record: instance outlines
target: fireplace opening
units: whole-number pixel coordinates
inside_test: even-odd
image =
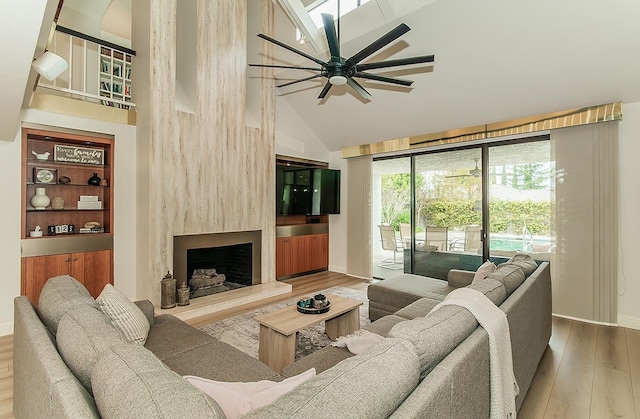
[[[232,245],[192,249],[187,249],[187,269],[186,276],[192,298],[236,289],[252,285],[252,243],[245,243]]]
[[[262,236],[260,230],[212,233],[192,235],[174,235],[173,250],[173,268],[178,287],[185,283],[190,287],[191,293],[189,297],[193,298],[254,285],[262,284],[261,265],[261,244]]]

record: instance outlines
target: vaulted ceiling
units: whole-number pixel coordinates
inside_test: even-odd
[[[633,0],[606,2],[595,0],[540,0],[535,2],[506,0],[396,0],[372,0],[342,18],[342,55],[347,58],[401,22],[410,26],[412,30],[368,61],[434,54],[436,63],[377,73],[415,80],[412,88],[400,88],[377,82],[358,80],[372,95],[371,101],[363,101],[346,86],[334,86],[324,100],[316,99],[327,79],[317,79],[278,89],[277,94],[284,98],[331,152],[347,146],[436,132],[616,101],[640,102],[640,26],[636,23],[640,12],[640,2]],[[276,63],[308,66],[311,62],[285,51],[276,56]],[[315,73],[298,70],[288,70],[277,72],[276,78],[286,81],[307,77]],[[276,38],[298,48],[290,28],[276,28]],[[329,60],[323,32],[319,30],[314,38],[323,50],[315,55],[320,59]],[[301,0],[278,0],[293,3]]]

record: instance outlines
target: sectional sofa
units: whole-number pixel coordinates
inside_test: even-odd
[[[182,375],[193,375],[218,381],[247,382],[262,380],[280,381],[314,366],[318,374],[266,405],[242,414],[246,418],[281,418],[320,413],[325,417],[376,418],[390,417],[407,418],[415,417],[480,418],[489,416],[489,356],[487,335],[467,310],[456,306],[445,307],[425,317],[437,299],[421,298],[392,314],[380,318],[366,328],[387,338],[357,356],[343,349],[327,347],[289,366],[279,375],[257,360],[169,315],[154,316],[153,307],[148,301],[136,302],[151,326],[144,346],[126,341],[99,309],[84,287],[71,277],[56,277],[46,282],[37,309],[24,297],[16,297],[14,304],[14,413],[16,418],[66,417],[70,418],[173,417],[223,418],[225,414],[216,401],[190,384]],[[513,345],[514,366],[521,393],[517,401],[520,405],[551,334],[551,289],[548,263],[544,263],[517,281],[488,278],[470,285],[474,273],[456,273],[455,285],[465,284],[482,292],[507,313]]]

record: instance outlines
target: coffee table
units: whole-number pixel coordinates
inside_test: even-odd
[[[259,344],[259,359],[279,373],[287,366],[294,362],[297,342],[297,332],[302,329],[325,321],[325,332],[333,341],[340,336],[344,336],[357,331],[360,327],[359,307],[363,303],[333,294],[326,294],[327,299],[330,303],[330,311],[320,314],[305,314],[298,312],[295,304],[276,311],[256,316],[254,320],[260,323]]]

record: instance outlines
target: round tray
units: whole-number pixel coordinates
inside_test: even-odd
[[[330,309],[330,303],[331,302],[327,301],[327,305],[325,307],[321,308],[312,308],[302,307],[296,303],[296,307],[298,311],[304,314],[320,314],[328,312]]]

